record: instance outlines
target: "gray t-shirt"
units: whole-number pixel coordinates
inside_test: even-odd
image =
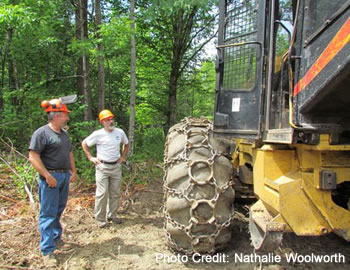
[[[41,127],[34,132],[29,146],[29,150],[32,150],[38,153],[45,167],[50,170],[59,169],[65,169],[70,170],[70,153],[72,149],[70,139],[66,131],[62,129],[60,133],[54,131],[48,126],[50,125],[46,125]]]

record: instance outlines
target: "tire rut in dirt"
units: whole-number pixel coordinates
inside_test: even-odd
[[[231,235],[230,226],[232,222],[234,212],[233,208],[234,192],[232,185],[232,165],[229,159],[223,155],[227,148],[225,144],[213,137],[211,122],[207,119],[185,118],[182,122],[173,126],[169,131],[165,147],[164,168],[165,172],[164,179],[164,215],[165,221],[164,226],[169,246],[174,250],[188,254],[199,253],[212,253],[224,247],[230,241]]]

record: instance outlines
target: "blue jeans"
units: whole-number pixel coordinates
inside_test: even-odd
[[[64,173],[51,173],[53,177],[57,180],[57,184],[55,188],[48,187],[47,182],[39,177],[39,200],[40,204],[39,223],[39,230],[41,235],[40,244],[40,249],[43,255],[47,255],[53,252],[56,248],[55,242],[60,239],[62,232],[62,227],[60,223],[60,218],[64,210],[68,199],[70,173],[66,172]]]

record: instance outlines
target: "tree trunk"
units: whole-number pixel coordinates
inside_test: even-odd
[[[135,109],[136,75],[136,55],[135,32],[135,23],[134,18],[135,4],[135,0],[131,0],[130,3],[130,15],[131,43],[131,70],[130,93],[130,108],[129,131],[129,151],[128,155],[131,156],[133,155],[134,139],[135,117]]]
[[[168,102],[167,127],[165,131],[166,133],[167,135],[168,129],[176,123],[176,118],[177,98],[177,83],[179,76],[177,72],[177,70],[172,68],[170,79],[169,88],[168,98]]]
[[[78,93],[84,96],[83,103],[86,105],[84,111],[84,120],[87,121],[92,120],[91,97],[91,92],[89,86],[88,76],[89,72],[89,60],[87,54],[83,53],[78,61],[77,66],[77,73],[78,77],[77,81]],[[84,39],[88,39],[87,12],[87,6],[88,8],[87,0],[75,0],[76,12],[76,36],[77,40],[84,41]]]
[[[12,56],[10,48],[11,48],[11,44],[13,39],[13,29],[9,28],[7,32],[8,44],[7,58],[8,60],[8,69],[9,83],[9,87],[10,91],[17,90],[19,89],[19,82],[17,72],[16,64]],[[14,96],[11,100],[12,105],[18,105],[19,103],[18,98]]]
[[[81,12],[81,1],[79,0],[72,0],[73,4],[76,7],[75,11],[76,29],[75,33],[76,35],[76,39],[80,41],[82,33],[83,32],[82,21],[83,20]],[[82,65],[83,60],[80,56],[77,63],[77,90],[79,95],[83,95],[83,63]]]
[[[4,108],[3,94],[5,86],[5,66],[7,53],[8,49],[6,44],[4,49],[0,51],[1,59],[1,79],[0,96],[0,117],[1,119],[2,112]]]
[[[104,48],[102,43],[98,42],[97,48],[99,53],[98,58],[98,112],[102,111],[105,107],[105,80],[104,61],[103,54]],[[96,23],[97,33],[97,38],[100,39],[100,31],[99,33],[101,23],[102,23],[101,9],[101,5],[100,0],[95,0]]]
[[[17,89],[17,85],[18,86],[16,82],[17,81],[15,77],[15,65],[9,49],[8,51],[8,68],[9,84],[9,88],[10,90],[14,90]],[[7,33],[8,45],[10,49],[10,44],[12,43],[13,35],[13,31],[12,29],[8,29]]]
[[[174,35],[173,42],[173,54],[169,84],[168,103],[167,126],[165,130],[167,134],[168,129],[176,123],[177,97],[177,93],[178,81],[180,77],[183,70],[181,67],[184,56],[190,44],[190,34],[192,30],[193,24],[193,20],[197,11],[197,7],[193,7],[190,11],[186,13],[182,8],[174,15],[173,20],[173,31]]]

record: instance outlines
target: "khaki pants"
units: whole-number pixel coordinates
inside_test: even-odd
[[[119,205],[120,193],[120,185],[122,178],[121,168],[121,164],[116,164],[112,165],[106,164],[100,164],[96,166],[96,185],[95,208],[95,216],[96,220],[101,221],[106,221],[106,218],[116,217]]]

